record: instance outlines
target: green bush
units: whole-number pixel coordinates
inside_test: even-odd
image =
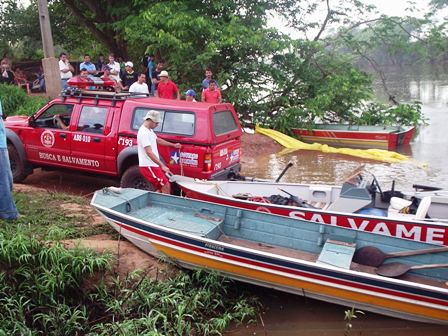
[[[3,113],[9,116],[14,115],[26,115],[30,116],[36,112],[50,100],[44,97],[36,96],[28,96],[26,92],[22,89],[14,85],[10,85],[2,84],[0,87],[0,99],[2,103]]]
[[[364,110],[360,113],[359,117],[354,119],[353,124],[364,125],[378,125],[391,126],[400,125],[415,126],[427,123],[428,119],[423,115],[421,108],[421,102],[416,101],[412,103],[405,103],[395,106],[389,106],[385,104],[375,103],[368,104]]]

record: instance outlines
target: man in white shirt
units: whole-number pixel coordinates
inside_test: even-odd
[[[144,121],[138,132],[137,137],[138,153],[140,173],[155,187],[156,191],[168,194],[171,194],[171,187],[168,178],[166,174],[170,174],[170,170],[160,159],[157,145],[167,146],[181,149],[181,143],[172,143],[157,137],[153,130],[158,125],[161,120],[160,113],[155,110],[149,110],[145,116]]]
[[[116,63],[115,60],[114,54],[109,54],[109,62],[107,65],[110,69],[109,78],[113,79],[116,83],[117,85],[117,87],[120,91],[122,88],[120,74],[120,65],[117,61]]]
[[[60,55],[59,65],[61,80],[62,89],[65,90],[68,86],[67,81],[71,78],[73,77],[74,68],[73,67],[69,62],[68,57],[66,53],[62,52]]]
[[[140,73],[138,77],[138,80],[131,85],[129,89],[129,92],[135,94],[148,94],[149,96],[149,91],[148,86],[146,83],[146,74],[144,73]]]
[[[117,82],[121,80],[120,77],[120,65],[117,61],[116,63],[115,60],[114,54],[109,54],[109,63],[107,64],[110,68],[110,77],[116,81],[118,81]]]

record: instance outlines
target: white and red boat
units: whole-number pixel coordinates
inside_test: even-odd
[[[394,126],[365,126],[337,124],[315,124],[311,129],[305,128],[293,128],[292,132],[306,142],[312,142],[324,143],[332,146],[358,148],[376,148],[389,150],[393,150],[402,145],[409,145],[415,129],[413,126],[408,127]]]
[[[369,180],[356,173],[341,186],[313,184],[279,183],[263,181],[210,181],[193,179],[175,175],[171,179],[177,183],[186,197],[215,203],[264,212],[335,226],[348,228],[417,241],[448,246],[448,192],[441,190],[416,192],[412,191],[403,193],[395,191],[382,192],[377,180],[374,176]]]

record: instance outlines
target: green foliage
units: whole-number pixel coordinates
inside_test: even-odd
[[[362,315],[366,314],[362,311],[360,310],[355,310],[355,308],[353,306],[352,308],[345,311],[345,314],[344,319],[346,322],[344,333],[344,336],[349,336],[351,331],[353,327],[353,325],[352,321],[357,318],[358,318],[358,315]]]
[[[3,111],[7,116],[14,115],[26,115],[30,116],[37,112],[40,108],[44,106],[49,100],[48,98],[36,96],[30,96],[21,88],[14,85],[0,84],[0,99],[2,103]]]
[[[41,58],[41,52],[42,48],[40,31],[37,4],[36,0],[31,2],[30,6],[25,6],[22,2],[13,0],[3,0],[0,9],[0,16],[2,19],[0,23],[0,48],[1,56],[6,53],[16,58],[23,59]]]
[[[67,251],[60,243],[46,244],[29,235],[27,228],[22,226],[15,226],[10,224],[0,231],[0,319],[2,323],[0,327],[0,333],[17,333],[25,335],[31,335],[40,333],[50,335],[73,335],[83,330],[88,316],[85,307],[79,306],[78,300],[86,297],[81,288],[81,283],[95,272],[106,270],[109,264],[109,256],[98,256],[89,251],[77,249]]]
[[[391,107],[385,104],[371,103],[366,106],[365,110],[361,111],[358,117],[352,119],[354,124],[365,125],[411,125],[416,126],[420,124],[425,124],[427,120],[424,116],[421,110],[421,102],[415,102],[410,104],[400,104],[400,105]]]
[[[232,282],[213,273],[202,271],[198,271],[191,273],[180,273],[175,277],[162,282],[148,278],[139,273],[135,273],[124,279],[116,278],[112,286],[100,285],[97,292],[91,295],[92,300],[105,311],[109,314],[109,322],[96,325],[92,331],[96,335],[104,335],[117,334],[122,335],[135,334],[164,335],[220,335],[230,323],[248,322],[256,316],[256,301],[245,299],[234,291],[230,290]]]

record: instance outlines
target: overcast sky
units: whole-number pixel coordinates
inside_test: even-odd
[[[360,0],[366,4],[371,4],[375,5],[380,13],[385,14],[391,16],[401,16],[406,15],[405,9],[408,5],[407,0]],[[416,3],[418,3],[417,8],[420,9],[422,14],[428,7],[429,0],[415,0]],[[414,11],[413,15],[418,15]]]

